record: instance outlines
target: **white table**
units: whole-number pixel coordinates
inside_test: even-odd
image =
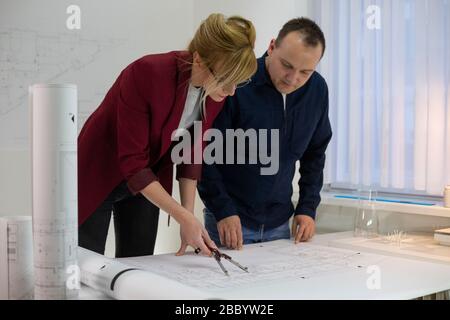
[[[252,266],[255,277],[263,280],[254,284],[233,268],[230,264],[226,264],[227,268],[234,273],[232,281],[237,281],[236,287],[228,288],[199,288],[211,290],[210,295],[232,299],[288,299],[414,299],[450,289],[450,264],[444,262],[426,261],[422,258],[416,260],[414,256],[406,257],[397,257],[391,253],[374,252],[360,247],[343,249],[334,247],[333,242],[349,237],[349,233],[317,234],[309,244],[299,244],[300,251],[287,242],[277,247],[281,242],[266,243],[260,244],[268,248],[274,244],[273,256],[265,252],[265,257],[260,257],[255,245],[246,246],[243,251],[228,251],[230,255],[242,264]],[[171,254],[127,259],[120,259],[119,261],[141,267],[145,266],[161,275],[162,266],[166,266],[168,272],[170,268],[180,268],[181,272],[175,280],[189,284],[189,279],[183,279],[183,273],[191,278],[201,274],[207,279],[217,274],[211,273],[211,259],[189,256],[183,258],[175,257]],[[281,261],[279,269],[290,265],[282,265],[291,251],[298,258],[299,265],[307,260],[317,263],[309,269],[314,271],[311,275],[306,267],[297,269],[291,264],[292,272],[307,277],[295,277],[279,278],[285,271],[276,270],[277,258]],[[107,297],[93,290],[83,290],[82,298],[102,299]],[[263,268],[267,257],[274,266],[274,278]],[[323,253],[324,264],[320,266],[321,255],[313,256],[315,251]],[[344,261],[341,257],[351,257]]]

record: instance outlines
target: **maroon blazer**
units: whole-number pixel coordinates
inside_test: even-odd
[[[118,184],[125,180],[131,192],[135,195],[153,181],[158,180],[170,195],[172,191],[173,165],[170,157],[171,135],[178,127],[185,104],[190,77],[190,63],[193,55],[185,51],[174,51],[169,53],[148,55],[136,60],[124,69],[108,92],[101,104],[88,119],[78,137],[78,221],[80,225],[92,214]],[[202,121],[203,132],[211,127],[215,118],[223,106],[223,102],[214,102],[209,96],[206,101],[206,120]],[[201,176],[201,165],[187,165],[179,164],[177,168],[177,179],[183,177],[199,180]]]

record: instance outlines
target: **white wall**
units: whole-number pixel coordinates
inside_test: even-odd
[[[256,55],[262,55],[283,24],[291,18],[307,14],[306,0],[285,0],[279,1],[259,0],[223,0],[219,1],[203,0],[184,0],[156,1],[132,0],[125,2],[99,0],[93,1],[45,0],[45,4],[31,0],[16,1],[12,0],[2,0],[0,11],[0,216],[11,215],[31,215],[30,175],[27,90],[28,85],[38,82],[69,82],[78,84],[79,96],[79,120],[80,125],[98,105],[118,74],[128,63],[147,53],[184,49],[199,23],[213,12],[221,12],[227,15],[239,14],[253,21],[257,30]],[[172,220],[171,226],[167,228],[167,214],[161,213],[155,253],[172,252],[179,248],[179,226]],[[69,4],[78,4],[81,9],[81,30],[71,31],[65,27],[66,9]],[[107,254],[112,256],[114,248],[112,233],[107,242]],[[202,203],[198,198],[195,213],[201,220]],[[174,196],[178,198],[178,185],[174,183]]]
[[[240,15],[250,20],[254,23],[257,32],[257,36],[255,50],[257,57],[261,56],[266,50],[271,39],[276,37],[283,24],[292,18],[307,14],[307,0],[282,0],[278,1],[268,0],[233,0],[221,1],[199,0],[194,2],[194,24],[197,24],[209,14],[215,12],[220,12],[226,15]]]
[[[28,122],[27,89],[30,84],[41,82],[69,82],[77,84],[79,96],[79,121],[80,127],[88,115],[98,106],[105,94],[120,72],[126,65],[145,54],[186,48],[193,31],[192,0],[151,1],[133,0],[127,2],[99,0],[93,1],[45,0],[45,4],[31,0],[2,0],[0,14],[0,148],[28,148]],[[70,16],[66,12],[67,5],[76,3],[81,8],[81,30],[69,30],[66,26],[66,19]]]
[[[31,215],[31,164],[28,150],[0,150],[0,216]]]

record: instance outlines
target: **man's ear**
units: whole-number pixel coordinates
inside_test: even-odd
[[[275,48],[275,39],[272,39],[269,44],[269,46],[267,50],[269,56],[270,55],[271,55],[273,51]]]

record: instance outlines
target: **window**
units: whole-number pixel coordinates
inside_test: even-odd
[[[450,0],[375,0],[371,1],[353,0],[308,0],[309,15],[323,28],[327,42],[327,50],[318,70],[327,80],[330,94],[330,117],[334,135],[327,152],[327,162],[325,170],[325,183],[342,187],[366,185],[399,193],[410,193],[428,195],[441,195],[445,185],[450,183]]]

